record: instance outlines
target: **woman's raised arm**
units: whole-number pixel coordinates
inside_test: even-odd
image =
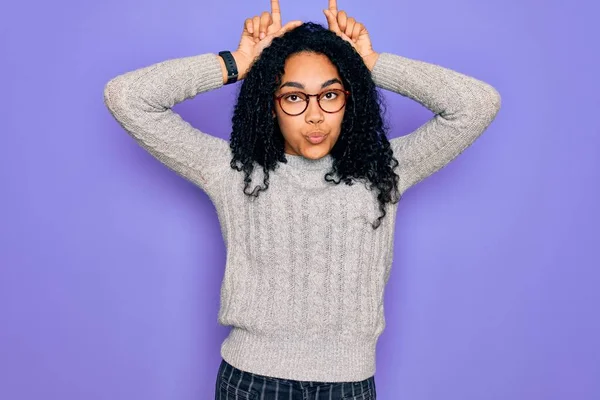
[[[495,118],[501,106],[501,96],[494,87],[485,82],[441,66],[389,53],[381,53],[372,71],[373,80],[378,87],[392,91],[415,100],[436,114],[428,121],[410,133],[390,140],[394,155],[400,163],[400,184],[402,192],[444,167],[454,159],[475,141],[487,128]]]
[[[228,78],[223,60],[216,54],[208,53],[193,56],[167,60],[119,75],[108,82],[104,89],[104,102],[111,113],[123,128],[146,150],[162,163],[201,188],[211,197],[217,194],[217,183],[222,173],[230,168],[231,154],[228,141],[207,134],[193,127],[171,108],[176,104],[199,94],[221,87]],[[278,0],[272,0],[272,14],[265,13],[245,21],[238,49],[232,53],[237,64],[239,79],[244,77],[253,60],[271,43],[272,39],[301,24],[301,21],[293,21],[282,27]]]
[[[402,192],[442,168],[455,158],[478,138],[493,121],[500,108],[501,102],[499,93],[494,87],[482,81],[441,66],[389,53],[378,53],[374,50],[367,30],[364,25],[337,8],[337,0],[329,0],[329,8],[324,10],[330,29],[352,45],[361,56],[365,64],[371,71],[374,82],[378,87],[392,91],[415,100],[436,114],[433,118],[409,134],[389,140],[394,153],[399,162],[400,188]]]
[[[228,142],[220,138],[209,135],[193,127],[178,114],[171,109],[175,104],[204,92],[218,88],[223,85],[221,66],[217,55],[209,53],[195,56],[168,60],[120,75],[110,80],[104,87],[104,103],[118,122],[137,142],[141,146],[162,163],[202,189],[209,195],[213,195],[214,184],[222,172],[229,167],[230,152]]]

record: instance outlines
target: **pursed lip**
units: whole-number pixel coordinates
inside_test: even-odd
[[[325,142],[324,141],[328,134],[326,134],[323,132],[316,131],[308,134],[306,137],[308,141],[315,145],[317,145],[323,142]]]
[[[305,136],[309,137],[318,137],[325,136],[327,135],[323,132],[319,131],[313,131],[315,132],[311,132]]]

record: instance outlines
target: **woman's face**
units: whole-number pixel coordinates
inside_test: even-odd
[[[317,97],[310,97],[307,109],[300,115],[292,116],[285,113],[282,109],[278,101],[275,101],[275,112],[280,130],[285,140],[284,152],[293,155],[299,155],[311,159],[319,159],[328,154],[338,139],[345,110],[345,105],[340,111],[333,113],[327,113],[320,108],[317,102]],[[321,54],[306,52],[292,54],[286,61],[280,87],[275,92],[276,96],[283,94],[295,92],[303,92],[307,94],[315,94],[324,93],[333,89],[345,89],[336,67],[331,62],[327,56]],[[292,96],[280,101],[296,102],[301,101],[298,97]],[[336,96],[335,92],[327,94],[322,103]]]

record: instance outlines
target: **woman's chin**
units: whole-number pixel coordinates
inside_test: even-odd
[[[311,148],[307,148],[303,149],[301,153],[303,157],[314,160],[317,160],[326,156],[329,152],[329,151],[328,147],[324,146],[312,146]]]

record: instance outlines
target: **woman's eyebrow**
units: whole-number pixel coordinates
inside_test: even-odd
[[[286,86],[294,87],[302,89],[305,89],[304,85],[300,84],[302,83],[290,81],[285,83],[280,86],[280,89]],[[325,82],[321,85],[321,88],[324,88],[335,83],[343,84],[342,83],[339,79],[337,79],[336,77]]]

